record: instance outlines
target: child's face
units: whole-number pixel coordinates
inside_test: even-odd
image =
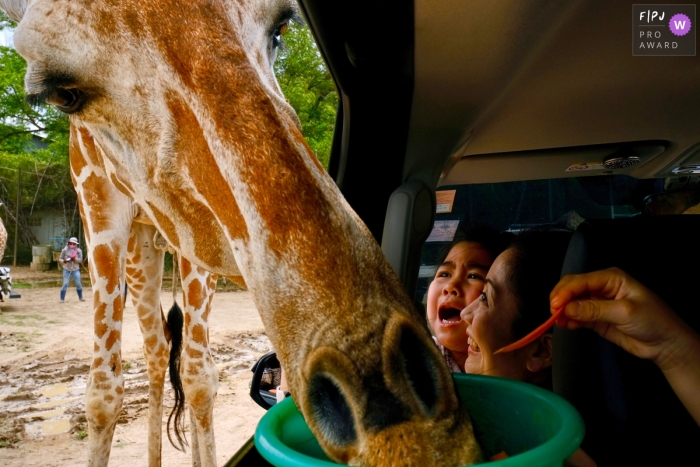
[[[467,323],[460,318],[460,311],[478,297],[483,289],[487,272],[493,260],[490,255],[480,244],[472,242],[461,242],[452,248],[446,258],[444,263],[438,266],[435,277],[428,290],[427,307],[428,320],[438,341],[449,350],[466,353],[468,348],[466,331]]]

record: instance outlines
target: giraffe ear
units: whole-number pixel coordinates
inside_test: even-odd
[[[299,399],[300,406],[309,425],[316,428],[313,432],[321,433],[325,441],[340,452],[354,445],[359,437],[357,420],[364,404],[364,400],[358,400],[364,392],[359,381],[357,368],[345,354],[336,349],[329,347],[318,347],[311,353],[304,367],[304,376],[307,381],[304,393]]]
[[[431,418],[446,411],[456,410],[458,406],[457,399],[449,396],[447,390],[453,383],[437,348],[425,331],[397,313],[389,321],[386,326],[382,349],[383,355],[385,385],[416,413],[422,413]]]

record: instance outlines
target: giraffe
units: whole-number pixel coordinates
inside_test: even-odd
[[[87,402],[95,405],[106,369],[120,376],[121,317],[124,282],[128,287],[144,339],[144,353],[149,381],[148,453],[150,466],[161,466],[163,392],[166,369],[170,366],[171,381],[176,397],[175,418],[175,433],[181,448],[180,415],[185,397],[189,402],[192,436],[192,465],[215,466],[216,460],[213,427],[213,405],[218,383],[218,373],[208,348],[208,319],[217,277],[179,257],[184,301],[184,343],[188,352],[180,357],[182,325],[179,308],[170,312],[166,323],[160,305],[160,292],[163,274],[163,259],[167,244],[139,206],[112,185],[101,167],[94,164],[96,148],[90,135],[71,127],[70,146],[71,177],[76,190],[87,243],[95,313],[95,347],[88,385]],[[105,395],[98,403],[114,404],[110,411],[96,410],[100,415],[109,417],[101,422],[88,418],[89,450],[94,463],[105,465],[109,457],[112,437],[123,399],[123,378],[118,378],[114,393]],[[179,372],[193,365],[203,369],[194,376],[179,377]],[[198,344],[190,338],[199,332],[206,333]],[[109,220],[107,228],[100,228],[98,224]],[[103,320],[108,314],[112,316],[111,323]],[[172,336],[172,351],[168,342]],[[174,277],[173,286],[175,292],[176,281]]]
[[[337,462],[369,466],[452,466],[474,463],[483,458],[470,421],[423,318],[419,316],[372,235],[349,205],[303,139],[294,111],[284,99],[271,69],[283,32],[298,10],[291,0],[136,1],[132,0],[1,0],[5,10],[19,23],[14,36],[15,49],[27,60],[26,90],[31,102],[48,102],[70,115],[72,125],[95,138],[95,160],[115,187],[136,202],[178,253],[209,272],[231,276],[242,274],[287,376],[293,398],[324,451]],[[104,399],[113,393],[121,376],[117,363],[97,371],[87,399],[87,415],[107,437],[107,415],[116,405]],[[105,344],[119,336],[112,319],[122,310],[109,306],[104,309]],[[97,238],[108,221],[101,208],[84,214],[95,223],[92,236]],[[119,284],[117,278],[104,277],[104,295],[112,294]],[[95,255],[113,255],[116,245],[106,244],[93,248]],[[191,341],[201,343],[205,333],[194,331]],[[185,369],[185,378],[199,371],[195,366]]]

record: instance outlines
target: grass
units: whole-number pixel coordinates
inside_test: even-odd
[[[32,284],[27,282],[21,281],[13,281],[12,286],[13,289],[30,289],[32,288]]]
[[[0,317],[0,324],[4,324],[14,326],[26,326],[25,320],[31,319],[39,321],[45,320],[46,318],[39,315],[13,315],[5,317]]]
[[[88,434],[86,430],[80,430],[79,432],[78,430],[77,436],[79,440],[84,440],[88,435]]]
[[[0,441],[0,448],[5,448],[9,446],[10,444],[11,443],[7,440],[4,440]]]
[[[123,362],[122,366],[123,366],[124,371],[127,371],[131,369],[131,363],[129,362]]]

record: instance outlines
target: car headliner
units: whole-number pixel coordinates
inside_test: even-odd
[[[467,183],[497,182],[600,174],[604,171],[565,172],[572,163],[600,162],[607,156],[620,152],[640,156],[639,166],[606,172],[644,178],[669,176],[670,170],[692,156],[700,139],[700,126],[697,122],[700,109],[700,63],[696,57],[641,57],[632,55],[632,2],[599,0],[573,2],[502,0],[498,2],[453,0],[430,1],[300,0],[303,9],[341,93],[342,110],[329,170],[350,202],[379,240],[387,199],[394,189],[408,180],[419,179],[431,187]],[[372,201],[365,201],[368,189],[372,189]]]

